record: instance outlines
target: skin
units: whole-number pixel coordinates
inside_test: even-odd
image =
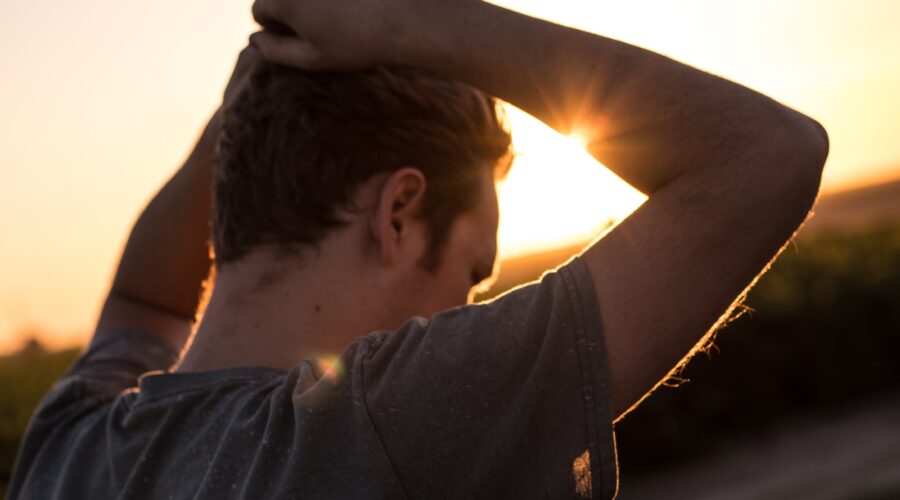
[[[695,351],[736,306],[804,220],[815,199],[828,148],[827,135],[817,122],[752,90],[625,43],[544,22],[473,0],[256,0],[253,13],[265,30],[250,39],[266,59],[307,69],[353,70],[380,64],[399,64],[423,67],[466,82],[516,105],[563,133],[574,131],[588,138],[590,154],[650,198],[641,208],[583,252],[594,281],[609,359],[611,405],[615,416],[623,416]],[[491,182],[486,182],[481,205],[455,222],[441,269],[430,275],[416,265],[425,248],[425,228],[416,216],[426,185],[414,165],[383,178],[373,179],[361,192],[363,211],[348,215],[351,225],[325,239],[320,252],[307,252],[286,263],[264,247],[220,273],[208,307],[180,370],[197,370],[250,365],[289,367],[308,354],[336,350],[371,329],[393,328],[411,315],[428,315],[443,308],[464,303],[474,269],[492,268],[496,245],[496,200]],[[161,230],[185,210],[208,221],[208,203],[195,200],[196,189],[209,189],[202,176],[209,143],[204,134],[191,158],[139,220],[125,253],[96,334],[103,335],[112,323],[144,327],[179,345],[187,336],[206,262],[185,263],[178,250],[197,247],[206,227],[181,219],[174,230]],[[140,251],[149,242],[175,251]],[[259,288],[262,277],[280,275],[281,279]]]
[[[467,303],[472,287],[494,268],[498,211],[491,168],[485,167],[479,206],[455,219],[439,268],[434,272],[425,271],[417,262],[427,250],[428,235],[424,221],[417,216],[424,198],[426,182],[419,170],[407,167],[388,175],[379,175],[362,187],[362,212],[344,215],[350,226],[323,239],[317,251],[308,250],[288,260],[268,248],[258,248],[236,265],[221,269],[208,306],[192,344],[179,367],[180,372],[252,365],[288,369],[305,357],[337,354],[352,340],[373,330],[395,329],[412,316],[427,317],[440,311]],[[265,285],[260,286],[260,277],[279,276],[273,280],[264,278]]]

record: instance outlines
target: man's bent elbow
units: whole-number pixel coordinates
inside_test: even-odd
[[[780,157],[788,161],[781,166],[779,176],[782,180],[780,195],[785,196],[784,201],[789,203],[805,216],[811,208],[819,192],[823,171],[829,152],[829,140],[827,132],[821,124],[813,119],[797,113],[792,123],[784,128],[779,145]]]
[[[802,190],[805,188],[809,204],[808,210],[812,205],[818,194],[825,164],[829,153],[830,143],[827,131],[817,120],[803,116],[804,128],[801,150],[803,157],[798,166],[801,171]]]
[[[818,121],[804,116],[804,123],[806,130],[804,137],[804,151],[808,158],[810,174],[815,180],[817,186],[821,178],[822,172],[828,156],[830,148],[830,141],[826,130]]]

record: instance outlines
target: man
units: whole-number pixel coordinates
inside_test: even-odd
[[[50,393],[32,422],[11,487],[12,498],[80,497],[155,498],[409,497],[414,498],[609,498],[616,495],[616,471],[612,424],[650,392],[732,309],[801,223],[815,200],[828,138],[818,123],[753,91],[633,46],[534,19],[474,0],[257,0],[253,13],[265,29],[250,39],[268,61],[253,68],[253,49],[244,54],[226,96],[220,166],[215,176],[212,237],[218,274],[208,305],[190,345],[173,373],[140,374],[172,367],[187,338],[209,264],[206,251],[210,166],[223,115],[217,113],[186,165],[150,204],[135,226],[87,354]],[[564,133],[575,130],[589,139],[589,152],[650,198],[635,213],[563,267],[488,304],[465,305],[469,288],[492,272],[498,212],[492,178],[503,173],[508,143],[489,99],[458,81],[510,102]],[[317,70],[367,70],[352,76]],[[421,68],[370,70],[380,65]],[[330,363],[317,357],[340,351]]]

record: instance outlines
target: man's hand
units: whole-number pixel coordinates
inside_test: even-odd
[[[401,45],[415,12],[434,7],[432,1],[403,0],[258,0],[253,7],[254,18],[266,31],[252,35],[251,42],[258,47],[268,59],[282,64],[307,69],[356,70],[380,64],[403,63],[397,57],[403,53]]]

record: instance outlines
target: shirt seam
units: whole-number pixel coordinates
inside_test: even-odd
[[[397,466],[391,458],[384,441],[378,430],[371,412],[367,396],[365,381],[366,367],[365,363],[367,356],[385,340],[383,336],[375,340],[367,339],[368,347],[365,352],[360,354],[361,359],[359,365],[359,372],[360,380],[359,389],[368,421],[372,431],[377,439],[384,457],[391,466],[404,497],[407,499],[411,498],[406,486],[403,482]]]
[[[603,494],[603,488],[605,480],[603,476],[603,464],[600,464],[601,456],[599,447],[600,439],[600,431],[596,423],[598,418],[597,404],[595,395],[594,380],[595,371],[591,357],[585,318],[586,313],[583,301],[578,289],[573,271],[564,266],[561,273],[569,298],[574,320],[577,358],[579,364],[582,388],[582,402],[585,413],[585,424],[588,436],[588,448],[591,452],[589,461],[592,474],[591,479],[591,498],[601,498]]]
[[[147,394],[145,390],[140,390],[139,386],[134,388],[139,389],[138,393],[141,397],[141,402],[144,404],[154,403],[171,397],[184,396],[195,393],[207,391],[211,388],[220,388],[224,385],[221,380],[217,383],[213,381],[206,384],[176,389],[159,394]],[[226,382],[237,384],[239,383],[258,382],[254,379],[246,378],[248,379],[230,380]]]

